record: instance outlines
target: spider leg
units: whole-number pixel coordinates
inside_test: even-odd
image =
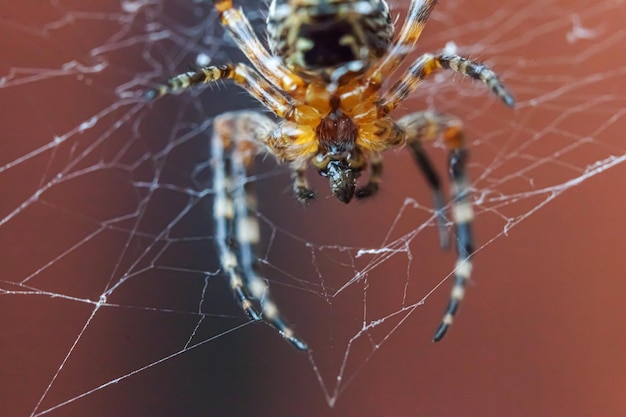
[[[508,106],[513,107],[516,102],[510,93],[494,72],[484,65],[456,55],[444,54],[432,55],[434,54],[424,54],[417,59],[397,83],[388,91],[383,96],[379,102],[379,107],[384,114],[391,112],[411,94],[418,86],[421,81],[428,76],[436,71],[443,69],[448,69],[461,74],[480,81],[487,85],[492,91],[496,95]]]
[[[369,70],[364,78],[371,84],[378,85],[382,84],[383,80],[393,73],[404,60],[409,53],[413,51],[416,44],[435,5],[438,0],[412,0],[407,12],[407,16],[402,26],[398,32],[396,39],[393,44],[379,61]]]
[[[260,238],[259,224],[256,216],[256,197],[252,183],[247,181],[248,172],[252,167],[256,155],[275,127],[275,123],[267,117],[256,112],[243,111],[226,113],[215,118],[212,142],[213,186],[215,190],[214,213],[217,246],[224,271],[229,275],[231,288],[242,307],[251,319],[264,321],[273,327],[288,341],[299,350],[308,350],[306,343],[297,337],[282,317],[270,295],[269,288],[266,282],[260,275],[255,250]]]
[[[445,199],[442,191],[440,178],[427,154],[424,150],[422,144],[422,140],[433,140],[440,136],[453,123],[460,129],[461,123],[458,119],[448,116],[433,112],[425,111],[410,114],[402,118],[398,121],[398,125],[404,129],[407,139],[407,143],[411,151],[415,161],[426,180],[432,192],[435,209],[438,225],[440,246],[444,249],[449,248],[449,237],[446,224],[447,220],[444,213]]]
[[[383,163],[382,156],[377,152],[371,154],[370,159],[370,174],[368,182],[366,185],[361,187],[356,190],[356,197],[359,199],[364,199],[370,197],[374,195],[378,192],[383,168]]]
[[[147,99],[153,99],[158,98],[167,94],[178,93],[197,85],[214,83],[219,80],[231,79],[278,116],[283,117],[292,110],[292,106],[287,98],[278,90],[267,82],[258,72],[244,64],[231,64],[216,66],[201,67],[196,70],[183,73],[171,78],[164,84],[147,91],[145,95]]]
[[[423,150],[421,143],[422,139],[434,139],[441,135],[449,151],[449,174],[452,184],[451,190],[452,198],[452,213],[456,234],[458,256],[454,272],[455,280],[451,293],[450,300],[441,323],[435,333],[433,340],[438,341],[443,338],[452,322],[464,295],[466,284],[470,277],[472,266],[470,257],[473,252],[474,241],[471,226],[474,215],[469,196],[469,182],[466,175],[467,150],[463,148],[462,125],[461,121],[455,117],[433,112],[419,112],[402,117],[397,123],[406,130],[408,143],[416,160],[434,193],[435,205],[437,210],[441,241],[442,245],[447,244],[447,234],[445,228],[445,218],[443,214],[443,198],[438,177],[431,163]]]
[[[315,197],[315,192],[309,185],[306,175],[306,171],[307,165],[305,160],[302,160],[293,162],[291,169],[292,175],[294,196],[301,204],[306,205],[312,201]]]
[[[265,48],[259,40],[246,17],[241,10],[233,7],[232,0],[213,0],[215,9],[220,13],[222,24],[230,33],[238,47],[246,56],[258,71],[269,81],[275,86],[280,88],[285,91],[292,92],[305,85],[304,80],[292,72],[282,65],[279,60],[272,56]]]

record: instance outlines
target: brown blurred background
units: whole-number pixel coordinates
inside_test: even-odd
[[[53,416],[423,416],[623,416],[626,412],[626,294],[625,139],[626,10],[616,1],[441,1],[416,52],[437,50],[454,40],[460,53],[485,61],[499,72],[519,100],[514,112],[494,100],[483,86],[455,77],[433,77],[397,114],[428,107],[456,114],[465,120],[478,206],[475,230],[479,246],[472,282],[457,321],[442,343],[430,343],[449,294],[449,280],[437,287],[454,265],[454,254],[439,251],[430,213],[430,195],[406,151],[388,153],[382,192],[374,200],[345,206],[327,197],[326,182],[309,173],[321,197],[305,211],[289,197],[289,174],[268,159],[259,163],[257,185],[266,235],[264,267],[279,305],[313,349],[311,356],[294,351],[267,326],[246,323],[220,275],[212,240],[210,177],[207,164],[211,117],[223,111],[256,105],[236,88],[225,86],[165,99],[148,105],[132,96],[152,83],[186,69],[200,53],[217,63],[242,58],[223,37],[209,6],[185,2],[145,4],[104,0],[86,3],[73,1],[0,3],[0,119],[2,134],[0,158],[0,416],[48,415]],[[445,154],[437,143],[427,149],[445,174]],[[262,24],[265,6],[247,5],[254,25]],[[382,318],[386,321],[352,341],[365,322]],[[394,247],[397,254],[359,254],[358,250]],[[365,273],[360,280],[337,293],[356,273]],[[584,173],[587,169],[611,167],[594,175]],[[393,4],[398,12],[409,2]]]

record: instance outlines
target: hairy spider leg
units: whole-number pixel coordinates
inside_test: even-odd
[[[458,73],[480,81],[489,87],[495,95],[499,97],[506,105],[513,107],[515,103],[514,99],[507,89],[492,70],[481,64],[457,55],[447,54],[424,54],[418,58],[396,84],[388,91],[383,95],[379,103],[379,107],[383,114],[387,114],[396,109],[398,105],[404,101],[411,93],[415,91],[422,80],[436,71],[443,69],[451,70]]]
[[[413,50],[437,1],[438,0],[412,0],[408,10],[407,15],[401,28],[397,33],[396,39],[382,58],[369,69],[364,78],[370,84],[376,86],[380,86],[385,78],[392,74],[404,60]]]
[[[273,327],[289,342],[296,348],[304,351],[308,350],[307,344],[295,335],[293,330],[287,325],[270,295],[268,284],[260,276],[255,250],[260,238],[259,224],[256,215],[256,197],[252,183],[247,181],[248,172],[252,167],[259,148],[263,147],[276,124],[270,119],[259,113],[247,111],[225,113],[215,118],[212,142],[212,158],[215,195],[214,206],[214,215],[216,231],[216,241],[223,268],[230,278],[230,286],[242,307],[251,319],[264,321]]]
[[[280,60],[272,56],[261,43],[252,28],[248,20],[240,9],[234,8],[231,0],[213,0],[214,6],[220,14],[222,25],[226,28],[233,38],[238,47],[246,56],[254,66],[262,75],[266,79],[275,86],[287,92],[292,93],[299,89],[306,87],[304,80],[285,67]]]
[[[302,159],[293,162],[291,165],[291,169],[292,187],[294,195],[298,202],[305,205],[311,202],[315,197],[315,191],[310,188],[306,173],[307,167],[308,165],[306,160]]]
[[[433,140],[442,135],[445,144],[449,151],[449,173],[452,184],[451,190],[452,198],[452,215],[457,238],[457,248],[458,256],[455,268],[455,281],[452,289],[449,303],[445,311],[443,319],[434,336],[433,340],[438,341],[442,339],[451,324],[463,298],[466,284],[470,277],[472,265],[470,258],[473,251],[473,237],[471,229],[471,224],[474,216],[469,196],[469,184],[465,171],[467,152],[463,147],[462,122],[456,117],[434,112],[427,111],[414,113],[401,118],[398,123],[405,131],[407,135],[407,141],[417,162],[426,178],[434,194],[435,203],[440,231],[440,241],[442,245],[448,245],[448,240],[443,213],[443,199],[438,176],[435,171],[421,144],[423,140]]]
[[[180,74],[170,79],[165,83],[147,91],[145,96],[149,99],[155,99],[167,94],[178,93],[198,85],[213,83],[219,80],[230,79],[240,86],[275,114],[280,117],[285,117],[286,114],[290,113],[293,107],[288,99],[277,89],[266,81],[258,72],[244,64],[229,64],[217,66],[212,66],[202,67],[195,70]]]

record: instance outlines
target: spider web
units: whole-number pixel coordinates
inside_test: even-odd
[[[145,104],[136,93],[192,65],[242,60],[218,24],[208,2],[148,0],[88,2],[51,0],[0,4],[0,93],[3,133],[0,157],[0,324],[0,414],[16,416],[241,415],[618,415],[626,410],[623,388],[626,384],[624,312],[626,225],[624,217],[626,161],[626,38],[624,1],[490,1],[443,0],[433,15],[416,53],[448,48],[490,63],[519,100],[515,111],[506,108],[475,82],[444,74],[431,78],[397,114],[428,108],[459,115],[465,122],[476,216],[477,251],[473,279],[457,321],[442,343],[429,342],[448,298],[454,254],[440,251],[427,187],[404,149],[387,153],[382,192],[370,201],[344,206],[328,196],[327,183],[309,173],[320,198],[304,210],[289,196],[289,172],[264,158],[250,179],[258,186],[264,241],[259,258],[281,310],[314,350],[309,354],[296,352],[267,326],[246,321],[230,294],[215,254],[211,216],[212,192],[208,154],[212,117],[223,111],[259,107],[241,91],[227,84]],[[241,1],[252,23],[261,28],[266,5]],[[426,147],[440,171],[445,174],[445,149],[438,141]]]

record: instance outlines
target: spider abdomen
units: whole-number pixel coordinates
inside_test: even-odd
[[[359,73],[366,69],[374,59],[381,57],[390,43],[393,32],[393,26],[388,6],[384,0],[272,0],[267,22],[269,44],[274,55],[280,57],[290,69],[300,74],[320,76],[326,79],[330,79],[335,69],[347,67],[347,71]]]

